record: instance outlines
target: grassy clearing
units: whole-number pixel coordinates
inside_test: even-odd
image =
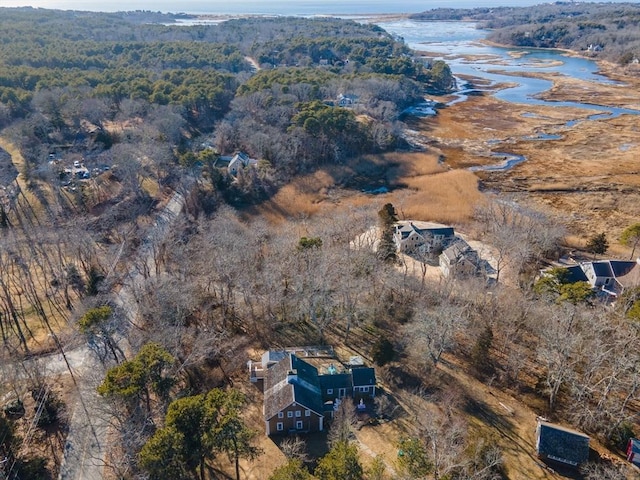
[[[284,186],[269,200],[254,208],[256,213],[271,223],[277,224],[287,219],[302,218],[312,216],[326,210],[326,203],[330,201],[329,190],[334,183],[333,178],[325,171],[321,171],[297,178],[290,183]]]
[[[473,173],[463,170],[453,170],[448,172],[431,175],[425,175],[406,179],[410,191],[393,192],[391,200],[397,207],[405,218],[411,219],[461,225],[470,220],[476,206],[480,205],[485,199],[478,189],[478,179]]]
[[[45,207],[34,193],[28,186],[24,175],[25,167],[25,161],[17,147],[10,142],[7,138],[0,136],[0,147],[4,150],[11,156],[12,162],[17,171],[19,172],[16,181],[21,193],[17,201],[17,210],[25,215],[39,219],[43,219],[46,215],[46,211]],[[15,213],[9,212],[9,217],[12,222],[16,220]],[[49,191],[47,197],[51,196]]]
[[[320,214],[330,214],[336,208],[355,208],[368,205],[392,202],[404,218],[458,224],[468,222],[476,206],[483,202],[483,196],[478,189],[478,179],[474,174],[465,170],[448,170],[439,162],[438,153],[417,153],[395,152],[383,155],[361,157],[346,166],[333,166],[296,179],[284,186],[268,201],[255,208],[254,212],[273,223],[280,223],[286,219],[304,218]],[[364,187],[387,186],[393,190],[389,193],[375,196],[361,192]]]

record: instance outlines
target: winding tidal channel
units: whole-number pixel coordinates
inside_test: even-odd
[[[567,121],[562,128],[572,128],[580,122],[610,119],[625,115],[640,115],[640,110],[605,105],[567,101],[550,101],[541,99],[539,95],[552,88],[553,82],[540,78],[536,78],[526,75],[540,73],[560,75],[585,81],[610,85],[616,83],[598,73],[598,65],[589,59],[570,56],[560,50],[550,50],[494,47],[479,42],[487,36],[488,31],[477,29],[474,22],[420,22],[408,19],[377,23],[381,27],[392,34],[403,38],[409,47],[417,51],[423,51],[447,62],[456,78],[463,76],[480,78],[489,84],[488,90],[499,84],[510,85],[493,93],[496,98],[508,102],[536,106],[547,106],[557,108],[576,108],[594,112],[588,116]],[[496,151],[493,155],[502,159],[500,163],[470,168],[475,171],[505,171],[526,160],[525,156]],[[562,135],[555,132],[527,135],[521,140],[540,141],[562,140]],[[448,105],[467,100],[468,95],[481,90],[463,87]],[[493,143],[500,144],[501,140],[497,139]]]

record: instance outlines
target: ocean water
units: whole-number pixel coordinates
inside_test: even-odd
[[[206,13],[231,15],[244,14],[295,15],[315,15],[334,14],[339,15],[397,13],[416,13],[439,7],[460,8],[503,6],[527,6],[543,3],[543,0],[402,0],[395,1],[385,0],[250,0],[187,0],[182,1],[170,0],[105,0],[101,2],[85,0],[0,0],[0,7],[30,6],[38,8],[111,12],[117,11],[149,10],[175,13],[180,12],[200,14]]]

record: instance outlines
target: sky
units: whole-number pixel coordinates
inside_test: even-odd
[[[143,10],[170,12],[235,14],[244,13],[299,14],[396,13],[415,13],[439,7],[453,7],[464,8],[502,6],[527,6],[544,3],[542,0],[352,0],[203,0],[104,0],[100,3],[93,0],[0,0],[0,7],[30,6],[40,8],[95,11],[120,11]],[[640,0],[626,0],[637,4]]]

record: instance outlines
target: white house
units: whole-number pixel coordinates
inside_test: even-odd
[[[399,252],[408,254],[417,253],[433,254],[439,250],[443,249],[455,239],[454,227],[436,227],[420,228],[411,222],[396,225],[394,231],[394,241]]]
[[[480,264],[481,260],[477,252],[473,249],[462,239],[458,239],[443,251],[439,258],[439,264],[442,272],[445,277],[450,276],[469,276],[477,274],[480,269]]]

